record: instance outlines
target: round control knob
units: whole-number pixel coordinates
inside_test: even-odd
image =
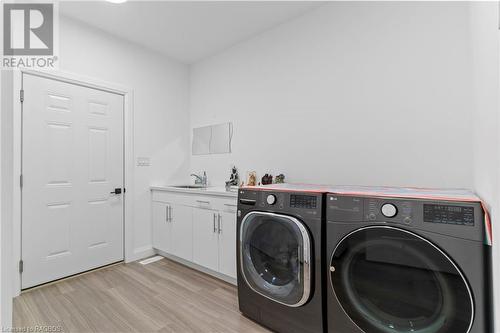
[[[269,205],[274,205],[276,202],[276,196],[272,194],[271,194],[267,196],[266,200]]]
[[[376,214],[374,213],[370,213],[368,216],[369,220],[373,221],[376,220]]]
[[[391,218],[397,215],[397,209],[395,205],[389,203],[385,203],[387,204],[382,205],[381,210],[382,214],[386,217]]]

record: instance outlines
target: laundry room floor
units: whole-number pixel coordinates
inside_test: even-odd
[[[126,264],[119,264],[24,292],[14,300],[14,327],[54,326],[57,331],[72,332],[260,332],[269,332],[241,315],[238,309],[237,292],[236,287],[169,260],[165,259],[143,266],[137,262]]]

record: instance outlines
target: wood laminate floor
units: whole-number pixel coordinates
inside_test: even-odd
[[[112,266],[24,292],[14,300],[14,327],[51,326],[55,331],[74,332],[269,332],[241,315],[238,308],[236,287],[169,260],[164,259],[147,265],[142,265],[137,262]]]

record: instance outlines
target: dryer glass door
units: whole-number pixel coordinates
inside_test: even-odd
[[[264,212],[251,212],[243,218],[240,230],[240,247],[239,251],[242,275],[249,286],[256,292],[276,302],[293,307],[299,306],[307,302],[311,289],[311,257],[311,242],[305,225],[296,218],[284,215]]]
[[[469,332],[474,316],[473,300],[468,284],[459,269],[447,255],[436,246],[420,236],[402,229],[384,226],[359,229],[345,237],[337,246],[332,256],[330,269],[331,285],[340,304],[346,313],[359,328],[366,332],[375,333],[459,333]]]

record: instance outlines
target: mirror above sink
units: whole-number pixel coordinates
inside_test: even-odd
[[[231,144],[233,132],[233,127],[231,122],[225,123],[193,128],[192,155],[222,154],[227,153],[231,153]]]

